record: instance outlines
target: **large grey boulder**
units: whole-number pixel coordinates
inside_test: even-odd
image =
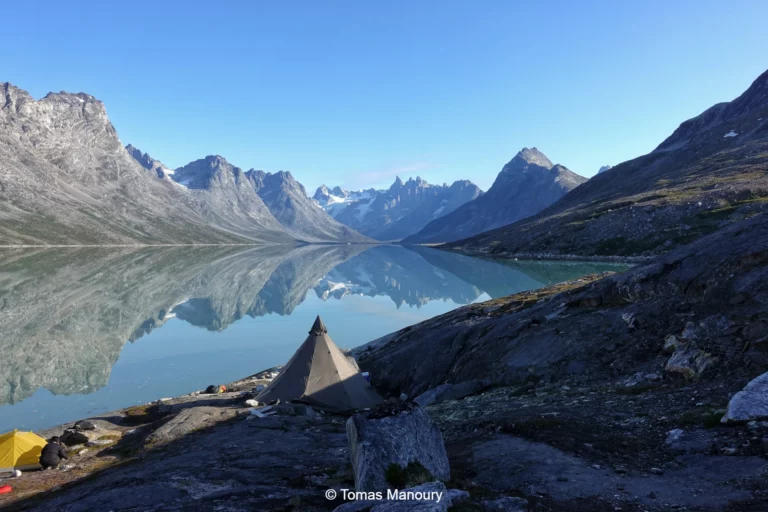
[[[164,444],[180,438],[192,432],[200,430],[214,425],[222,421],[228,420],[237,414],[237,410],[232,408],[201,406],[196,407],[190,407],[181,411],[156,430],[148,437],[146,441],[148,445],[155,445]]]
[[[740,423],[757,420],[768,419],[768,371],[749,382],[742,391],[738,392],[730,401],[726,413],[722,419],[722,423]]]
[[[489,385],[490,381],[484,380],[474,379],[456,384],[443,384],[429,390],[421,394],[414,399],[416,403],[423,407],[448,401],[460,399],[478,392]]]
[[[396,410],[382,413],[382,409],[369,413],[355,415],[347,421],[347,436],[349,442],[356,490],[369,492],[384,491],[389,488],[404,487],[403,482],[393,481],[393,475],[402,476],[416,469],[429,475],[420,475],[429,479],[447,481],[450,477],[450,469],[442,435],[422,408],[407,405]]]
[[[334,512],[416,512],[447,512],[452,505],[454,496],[459,495],[455,492],[447,491],[443,482],[430,482],[406,490],[400,490],[396,496],[389,496],[385,490],[380,500],[360,500],[346,503],[336,508]]]

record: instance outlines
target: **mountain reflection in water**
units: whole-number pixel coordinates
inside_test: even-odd
[[[218,378],[228,382],[287,360],[304,337],[315,314],[330,315],[329,329],[336,342],[349,348],[472,301],[498,297],[597,272],[623,268],[604,264],[564,262],[494,262],[422,247],[334,245],[323,246],[244,248],[238,247],[24,249],[0,250],[0,431],[12,428],[39,428],[147,400],[204,387]],[[125,360],[125,372],[112,371]]]

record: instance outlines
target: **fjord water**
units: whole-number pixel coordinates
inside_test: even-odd
[[[230,382],[287,361],[304,338],[316,315],[321,314],[338,346],[350,348],[465,304],[529,290],[595,272],[624,269],[610,264],[565,262],[494,262],[427,248],[345,245],[255,248],[220,247],[127,249],[87,248],[0,251],[0,432],[14,428],[37,430],[164,397],[181,395],[214,384]]]

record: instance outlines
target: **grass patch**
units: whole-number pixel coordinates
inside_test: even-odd
[[[104,441],[108,440],[112,441],[116,441],[121,439],[122,437],[121,435],[115,434],[111,434],[107,435],[104,435],[99,437],[97,440]]]
[[[721,425],[720,421],[725,412],[725,409],[717,409],[697,408],[684,412],[679,419],[678,423],[682,426],[690,427],[695,426],[701,426],[707,429],[715,428]]]
[[[403,489],[408,488],[426,483],[435,481],[435,477],[418,461],[412,461],[404,468],[397,464],[393,463],[387,469],[385,475],[386,480],[394,489]]]
[[[621,395],[628,395],[630,396],[639,395],[658,388],[661,386],[657,384],[643,384],[645,385],[640,385],[625,387],[619,387],[615,390],[616,394]]]
[[[638,240],[630,240],[623,237],[615,237],[604,240],[596,247],[595,254],[600,255],[623,256],[640,254],[654,249],[658,247],[660,242],[646,239]]]

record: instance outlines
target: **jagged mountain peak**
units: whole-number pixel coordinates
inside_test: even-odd
[[[212,166],[218,166],[231,165],[226,158],[220,155],[207,155],[204,159],[204,161]]]
[[[597,174],[600,174],[605,172],[611,169],[613,167],[610,165],[603,165],[605,166],[601,166]]]
[[[180,184],[192,189],[207,189],[211,187],[214,180],[230,180],[229,176],[239,179],[244,173],[241,168],[233,165],[220,155],[209,155],[203,158],[193,161],[182,167],[176,169],[173,173],[172,179]]]
[[[533,165],[547,169],[551,169],[553,167],[553,163],[540,151],[535,147],[530,148],[524,147],[504,168],[510,170],[521,169],[525,170],[531,165]]]
[[[324,184],[318,187],[313,197],[314,200],[320,202],[318,201],[328,200],[332,194],[331,190]]]
[[[73,102],[81,103],[85,102],[98,104],[103,106],[103,102],[97,99],[93,96],[82,92],[76,93],[72,93],[64,91],[61,91],[57,93],[53,92],[49,92],[41,101],[52,101]]]
[[[588,180],[571,171],[561,164],[554,165],[539,149],[525,147],[504,166],[490,189],[484,194],[480,195],[448,214],[437,217],[416,234],[405,239],[405,243],[427,243],[451,241],[470,236],[514,222],[537,213],[555,202],[568,192]]]
[[[129,144],[124,147],[128,153],[135,160],[144,168],[155,173],[158,178],[172,180],[171,176],[175,173],[161,162],[153,158],[146,152],[144,152],[131,144]]]

